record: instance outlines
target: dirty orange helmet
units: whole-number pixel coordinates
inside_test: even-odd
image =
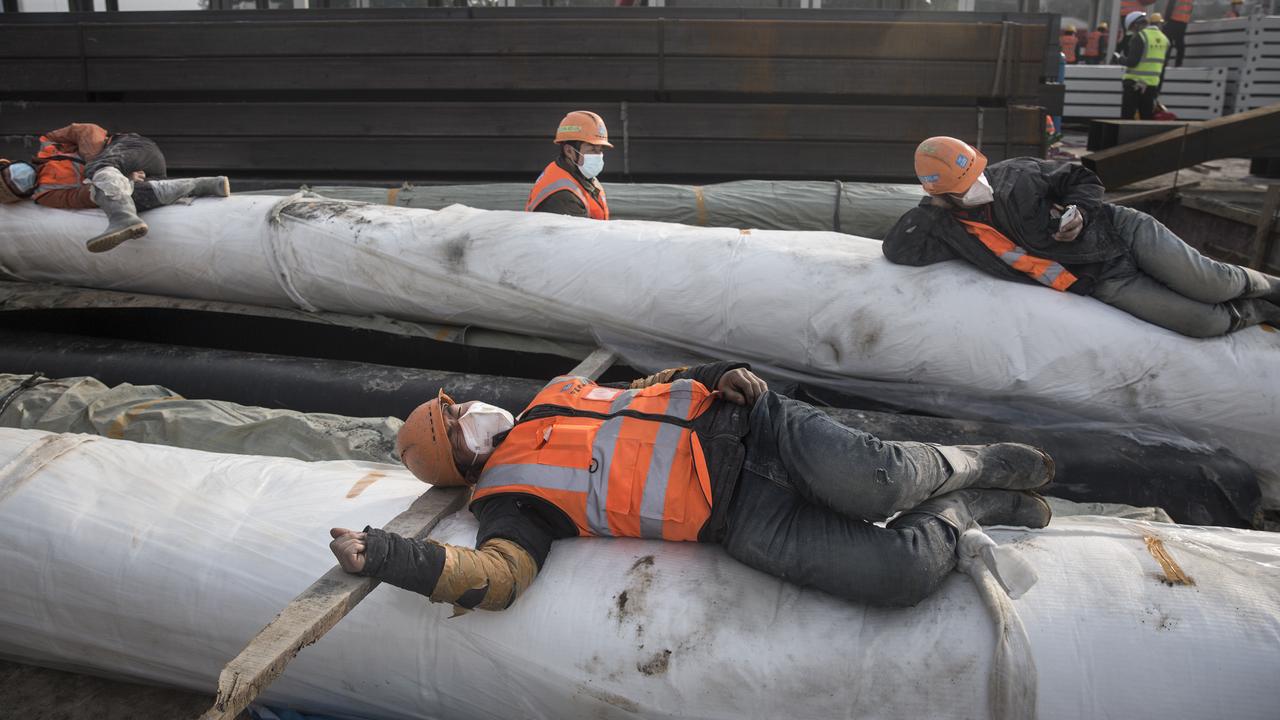
[[[600,116],[590,111],[574,111],[567,114],[561,121],[555,137],[555,143],[561,143],[571,141],[579,141],[611,148],[613,147],[608,141],[608,134],[605,124]]]
[[[914,158],[915,172],[925,191],[931,195],[950,194],[962,194],[968,191],[987,166],[987,160],[984,155],[963,141],[948,136],[937,136],[926,139],[917,147]]]
[[[458,486],[467,484],[455,462],[444,419],[444,408],[455,402],[440,389],[438,397],[420,405],[408,417],[397,435],[396,452],[405,466],[419,479],[432,485],[449,486]]]

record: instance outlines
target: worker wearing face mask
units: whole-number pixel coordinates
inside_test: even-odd
[[[1151,216],[1133,209],[1102,202],[1105,189],[1094,172],[1075,164],[1024,157],[988,164],[984,155],[962,141],[949,137],[932,137],[918,145],[914,169],[928,197],[902,217],[889,232],[882,246],[885,256],[894,263],[919,266],[960,258],[992,275],[1068,293],[1091,296],[1146,321],[1191,337],[1214,337],[1264,322],[1280,327],[1280,278],[1204,257]]]
[[[604,149],[613,147],[608,141],[607,129],[599,115],[589,111],[572,111],[560,123],[554,140],[560,147],[559,156],[546,167],[533,186],[525,210],[532,212],[547,212],[603,220],[610,218],[604,189],[597,178],[604,169]]]

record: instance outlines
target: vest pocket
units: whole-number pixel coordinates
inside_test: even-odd
[[[599,423],[556,422],[542,430],[542,442],[538,449],[536,462],[540,464],[585,469],[592,469],[593,463],[592,449]]]

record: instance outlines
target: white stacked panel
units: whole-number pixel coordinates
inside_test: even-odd
[[[1245,60],[1240,78],[1235,106],[1236,113],[1280,103],[1280,16],[1259,16],[1250,19]]]
[[[1227,68],[1187,67],[1180,68],[1168,67],[1159,94],[1159,100],[1181,120],[1201,120],[1219,117],[1223,114],[1226,95]],[[1076,65],[1066,67],[1066,88],[1063,116],[1070,118],[1120,119],[1123,67],[1114,65]]]
[[[1240,80],[1245,66],[1250,26],[1249,18],[1215,19],[1189,23],[1185,38],[1186,52],[1184,67],[1202,67],[1223,68],[1227,70],[1225,113],[1229,114],[1235,111],[1235,101]]]

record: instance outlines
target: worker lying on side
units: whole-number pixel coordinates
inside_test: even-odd
[[[721,543],[730,555],[759,570],[854,601],[908,607],[929,595],[955,566],[959,534],[976,523],[1044,527],[1051,517],[1047,502],[1031,491],[1051,481],[1054,465],[1045,453],[1027,445],[939,446],[914,442],[887,442],[837,423],[816,408],[770,391],[744,364],[722,362],[662,372],[634,383],[629,390],[604,387],[579,377],[558,377],[544,387],[514,423],[506,411],[476,402],[456,404],[444,394],[416,409],[401,431],[397,446],[407,467],[426,482],[439,485],[476,484],[471,508],[480,521],[476,550],[417,541],[366,527],[363,533],[334,527],[331,548],[344,569],[468,609],[501,610],[511,605],[545,563],[553,540],[581,536],[626,537]],[[886,527],[875,524],[902,510]]]
[[[920,266],[961,258],[991,275],[1095,298],[1153,324],[1194,338],[1218,336],[1264,322],[1280,326],[1280,278],[1204,257],[1151,216],[1131,208],[1102,202],[1104,188],[1096,174],[1078,165],[1025,157],[988,164],[986,157],[959,139],[933,136],[920,144],[915,155],[915,171],[928,197],[902,217],[889,232],[882,245],[884,255],[893,263]]]
[[[105,252],[130,239],[145,235],[149,227],[136,213],[173,203],[184,197],[216,196],[225,197],[230,194],[228,179],[222,176],[187,179],[166,179],[167,170],[164,156],[152,140],[132,133],[110,135],[100,126],[88,123],[76,123],[40,136],[40,148],[32,163],[13,163],[7,170],[7,175],[19,175],[24,182],[0,191],[0,202],[15,202],[28,196],[45,207],[68,209],[101,208],[107,215],[109,225],[103,233],[87,241],[89,252]]]
[[[605,192],[597,177],[604,168],[603,149],[614,147],[609,143],[607,130],[601,116],[589,111],[572,111],[562,119],[555,136],[555,142],[559,147],[558,157],[547,165],[532,187],[525,209],[532,212],[547,212],[603,220],[610,219]]]

